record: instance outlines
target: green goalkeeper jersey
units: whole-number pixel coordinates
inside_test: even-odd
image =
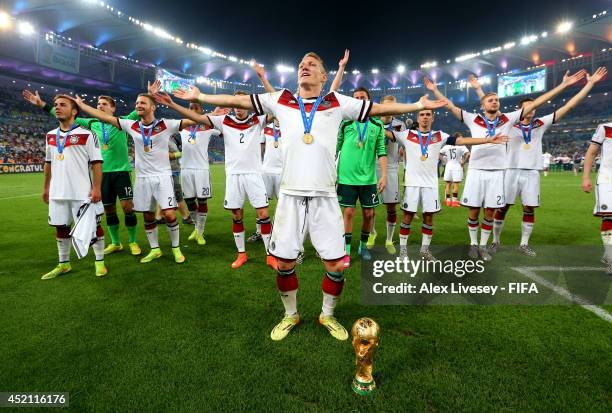
[[[96,134],[100,142],[103,161],[103,172],[114,172],[125,171],[130,172],[132,169],[129,161],[128,148],[128,138],[127,133],[111,125],[106,124],[95,118],[83,118],[77,117],[74,122],[80,126],[88,129]],[[129,115],[120,117],[124,119],[137,120],[139,119],[136,111],[132,111]],[[50,115],[55,116],[55,108],[48,107]],[[105,131],[106,133],[106,146],[105,143]]]
[[[387,155],[385,143],[384,126],[380,119],[374,117],[370,117],[367,123],[359,123],[355,121],[344,121],[339,128],[337,147],[339,153],[338,176],[338,183],[348,185],[368,185],[377,184],[376,167],[376,162],[377,158]],[[360,145],[360,140],[359,129],[363,133],[364,127],[367,127],[363,140],[362,145]]]

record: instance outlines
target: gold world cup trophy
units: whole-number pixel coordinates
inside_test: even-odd
[[[352,383],[352,388],[358,395],[369,395],[375,388],[375,382],[372,373],[373,368],[372,363],[372,357],[379,343],[380,326],[373,320],[365,317],[359,319],[353,324],[351,332],[352,336],[352,342],[356,356],[356,373]]]

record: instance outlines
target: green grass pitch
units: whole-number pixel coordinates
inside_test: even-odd
[[[349,342],[337,342],[316,321],[321,305],[322,266],[309,245],[306,260],[297,270],[300,283],[299,308],[304,321],[282,342],[272,342],[268,335],[283,313],[275,284],[275,274],[267,268],[262,244],[246,244],[250,262],[237,271],[229,268],[235,256],[230,213],[222,209],[224,181],[223,166],[212,167],[213,191],[206,232],[207,244],[201,248],[186,241],[192,226],[181,231],[181,245],[187,260],[182,266],[172,262],[166,229],[160,228],[160,242],[165,257],[145,266],[125,251],[105,258],[110,275],[103,279],[95,278],[92,253],[80,263],[72,252],[73,272],[54,280],[42,282],[39,277],[56,265],[57,257],[53,228],[47,226],[47,209],[40,196],[43,175],[0,175],[0,209],[2,213],[0,287],[0,391],[69,391],[71,410],[80,411],[393,411],[612,411],[612,329],[610,323],[577,306],[361,306],[358,259],[347,273],[347,283],[335,315],[348,328],[358,317],[371,316],[381,325],[381,342],[374,364],[379,387],[370,397],[359,397],[349,388],[354,371],[354,352]],[[581,192],[580,179],[568,173],[554,173],[542,180],[542,207],[537,210],[532,245],[600,245],[599,221],[591,215],[594,197]],[[466,209],[443,209],[434,221],[434,244],[467,244]],[[516,206],[510,211],[503,236],[504,244],[517,244],[520,238],[520,212]],[[245,220],[248,236],[255,227],[254,211],[247,208]],[[148,247],[139,215],[139,241],[146,254]],[[379,207],[378,234],[384,234],[384,209]],[[411,244],[420,243],[420,231],[412,231]],[[122,226],[122,240],[127,243],[127,233]],[[358,239],[358,222],[353,233]]]

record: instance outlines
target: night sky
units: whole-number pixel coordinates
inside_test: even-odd
[[[316,51],[325,59],[330,69],[334,69],[345,48],[352,50],[349,69],[394,68],[399,62],[411,66],[417,66],[426,61],[445,59],[499,45],[527,34],[539,33],[545,30],[552,31],[558,22],[565,17],[575,21],[610,7],[611,0],[517,0],[502,2],[486,1],[444,2],[386,2],[386,6],[366,10],[359,1],[236,1],[172,1],[132,0],[120,4],[122,10],[134,16],[158,25],[188,41],[192,41],[222,52],[244,58],[255,57],[268,66],[283,62],[293,66],[306,51]]]

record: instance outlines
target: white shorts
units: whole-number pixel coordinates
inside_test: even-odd
[[[266,193],[268,198],[268,202],[274,197],[279,198],[281,178],[281,174],[263,173],[263,178],[265,186]]]
[[[253,174],[234,174],[226,176],[226,185],[224,205],[224,209],[239,209],[243,208],[244,202],[247,196],[252,207],[257,208],[263,208],[268,206],[268,199],[266,195],[266,188],[261,174],[251,173]]]
[[[438,188],[421,187],[405,186],[404,195],[401,206],[401,209],[408,212],[417,212],[419,204],[421,204],[423,214],[424,213],[435,213],[440,211],[441,207],[439,200]]]
[[[540,175],[538,170],[518,169],[507,169],[504,178],[504,187],[505,203],[511,205],[515,204],[517,196],[520,196],[522,205],[534,207],[538,207],[540,203]]]
[[[399,191],[399,178],[398,169],[394,168],[395,169],[387,169],[387,180],[385,188],[381,194],[380,198],[383,204],[398,204],[400,200]],[[381,173],[380,169],[377,165],[377,179],[380,179]]]
[[[494,209],[503,207],[505,205],[504,190],[504,170],[492,170],[468,169],[461,199],[461,205],[469,207],[481,208],[481,207]]]
[[[294,261],[302,250],[305,238],[309,233],[312,244],[321,258],[325,260],[336,260],[342,258],[345,254],[344,227],[342,214],[337,197],[308,197],[288,195],[281,193],[278,200],[273,229],[269,246],[269,252],[276,257]]]
[[[166,176],[142,177],[136,177],[133,190],[134,192],[134,210],[141,212],[151,212],[155,211],[156,203],[158,204],[161,210],[177,208],[177,202],[175,197],[173,177],[170,175]]]
[[[48,217],[48,223],[52,226],[69,226],[77,220],[80,207],[88,200],[54,200],[49,200]],[[102,202],[93,203],[97,216],[100,217],[104,214],[104,208]]]
[[[594,210],[593,214],[597,216],[612,216],[612,184],[597,184],[595,187],[595,191],[596,201]]]
[[[182,189],[184,198],[211,198],[212,196],[210,181],[210,171],[206,169],[181,169],[181,175]]]
[[[444,177],[444,181],[447,182],[453,182],[457,183],[462,181],[463,179],[463,169],[455,169],[445,168]]]

